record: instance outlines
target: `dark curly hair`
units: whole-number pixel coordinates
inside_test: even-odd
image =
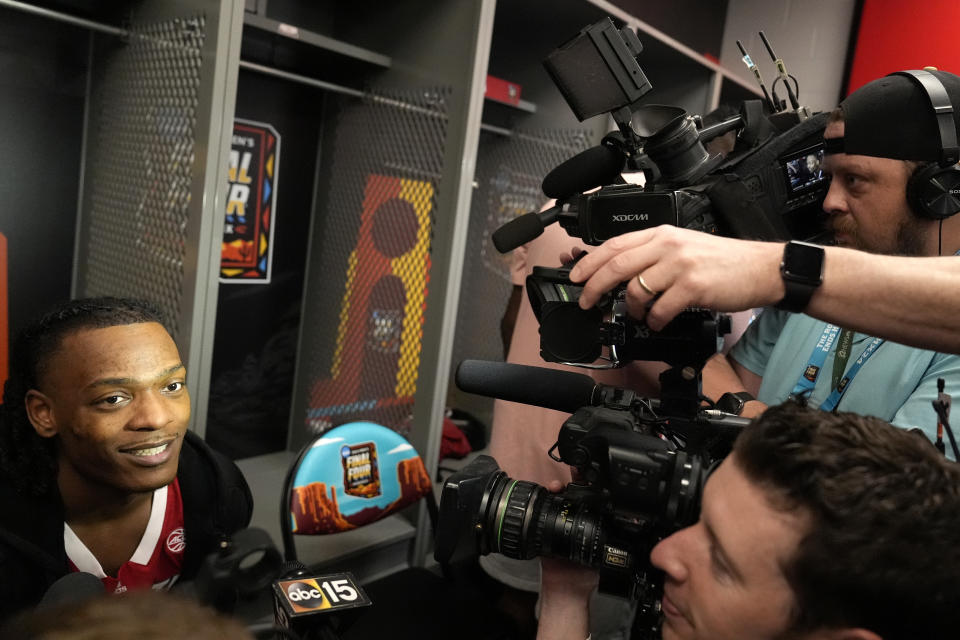
[[[73,300],[63,303],[20,332],[13,342],[10,361],[10,374],[3,391],[3,403],[0,407],[0,473],[20,492],[40,496],[48,493],[54,485],[57,471],[55,438],[42,438],[37,434],[26,415],[25,398],[28,391],[37,388],[49,364],[51,355],[56,352],[65,336],[79,330],[149,322],[165,324],[162,313],[150,303],[144,301],[106,297]]]
[[[960,466],[944,458],[924,436],[896,428],[879,419],[847,413],[830,414],[789,403],[769,409],[743,432],[734,445],[734,461],[750,480],[765,489],[774,507],[787,511],[801,508],[811,515],[810,530],[783,571],[797,598],[793,632],[802,632],[828,628],[865,628],[888,640],[957,638],[960,623]]]

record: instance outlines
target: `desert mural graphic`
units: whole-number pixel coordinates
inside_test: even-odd
[[[320,534],[341,532],[367,524],[410,505],[431,490],[431,483],[423,462],[409,443],[393,431],[373,423],[359,422],[333,429],[315,443],[307,454],[295,479],[291,500],[291,512],[294,534]]]

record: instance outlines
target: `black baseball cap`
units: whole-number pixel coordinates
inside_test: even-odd
[[[918,81],[905,75],[891,74],[868,83],[855,91],[839,104],[844,115],[845,128],[841,149],[836,143],[829,145],[834,150],[853,154],[895,159],[935,162],[940,160],[942,149],[937,119],[929,97]],[[940,70],[928,70],[942,83],[953,106],[954,131],[960,130],[960,76]]]

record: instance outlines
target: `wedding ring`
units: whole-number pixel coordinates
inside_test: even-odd
[[[656,296],[657,292],[647,285],[641,274],[637,274],[636,279],[639,285],[645,292],[651,296]]]

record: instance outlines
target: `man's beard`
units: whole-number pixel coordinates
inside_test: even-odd
[[[910,215],[901,220],[898,226],[893,245],[885,247],[872,246],[859,234],[857,226],[851,218],[834,219],[831,226],[834,233],[841,233],[849,238],[846,245],[852,248],[877,254],[911,256],[925,256],[925,240],[923,231],[917,221]]]

